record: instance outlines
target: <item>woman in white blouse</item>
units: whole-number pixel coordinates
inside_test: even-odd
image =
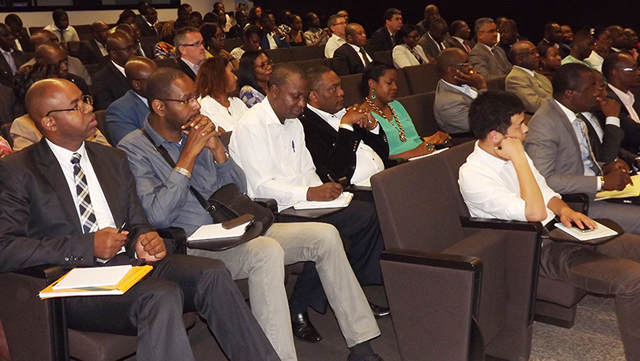
[[[429,63],[428,58],[421,46],[417,44],[420,37],[419,32],[415,26],[411,24],[405,24],[399,32],[402,39],[399,44],[394,47],[392,53],[394,65],[396,68],[400,68]]]
[[[220,132],[225,132],[232,131],[236,123],[248,108],[243,101],[236,97],[230,95],[235,92],[237,86],[237,78],[233,72],[233,67],[226,57],[218,56],[214,56],[203,63],[199,70],[196,80],[196,91],[200,95],[199,102],[201,106],[201,113],[207,116],[217,125]]]

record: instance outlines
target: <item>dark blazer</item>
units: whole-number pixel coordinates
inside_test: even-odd
[[[618,157],[622,159],[631,166],[633,165],[636,155],[621,148],[621,144],[625,136],[624,131],[619,127],[611,124],[605,125],[606,117],[602,112],[596,112],[595,114],[598,119],[601,129],[603,129],[603,140],[601,142],[593,126],[589,121],[585,122],[588,130],[589,141],[597,161],[601,163],[608,164],[613,162]]]
[[[91,93],[94,98],[94,110],[106,110],[111,103],[121,97],[130,89],[130,85],[125,77],[114,65],[110,60],[106,66],[96,73],[93,78],[93,83],[90,90]]]
[[[400,39],[397,33],[393,36],[395,42],[396,43],[392,42],[391,36],[387,28],[383,26],[374,32],[371,36],[369,40],[369,50],[374,53],[381,51],[388,51],[393,50],[393,47],[398,44],[399,39]]]
[[[18,40],[22,48],[22,51],[26,53],[34,52],[34,48],[33,47],[29,41],[30,37],[28,33],[26,28],[23,28],[20,33],[20,38],[19,36]]]
[[[0,84],[10,87],[14,86],[13,85],[13,74],[9,65],[4,57],[5,56],[0,55]],[[14,49],[12,54],[17,70],[26,62],[26,56],[24,52],[20,51]]]
[[[290,44],[286,39],[282,38],[282,39],[277,36],[274,36],[274,39],[277,45],[277,48],[291,48]],[[271,49],[270,46],[269,42],[267,38],[267,34],[263,32],[261,43],[261,48],[265,50]]]
[[[17,114],[23,109],[15,101],[15,97],[13,89],[0,84],[0,125],[12,123],[15,118],[23,114]]]
[[[430,36],[428,32],[419,39],[418,44],[422,47],[425,52],[425,54],[435,59],[437,58],[440,52],[445,49],[441,49],[438,45]],[[446,39],[441,42],[447,48]],[[457,42],[455,39],[451,39],[452,41]]]
[[[178,68],[184,72],[195,82],[197,75],[193,71],[182,59],[179,59],[177,60]]]
[[[83,64],[97,64],[104,56],[101,52],[96,41],[92,39],[93,40],[89,40],[81,41],[77,56],[81,60]]]
[[[471,50],[467,51],[467,50],[460,42],[452,37],[450,38],[446,38],[444,41],[445,46],[448,48],[454,47],[459,48],[467,53]],[[471,49],[473,48],[467,39],[463,41],[468,45],[470,50]]]
[[[634,154],[640,154],[640,124],[635,122],[634,120],[629,117],[629,113],[620,99],[608,85],[607,88],[607,96],[617,101],[620,105],[620,126],[625,133],[624,140],[622,143],[622,148]],[[637,99],[633,107],[640,116],[640,109],[639,102]]]
[[[156,31],[155,27],[150,26],[144,18],[143,16],[139,15],[136,19],[136,24],[140,30],[141,35],[142,37],[159,36],[160,34]]]
[[[324,120],[309,108],[305,107],[303,115],[299,118],[303,125],[305,134],[305,143],[313,159],[318,176],[325,182],[329,182],[328,173],[335,180],[346,176],[350,181],[355,171],[356,165],[356,152],[361,141],[371,147],[381,158],[387,168],[389,160],[389,148],[386,136],[381,127],[378,136],[356,125],[353,131],[340,128],[337,132]]]
[[[44,138],[42,141],[4,158],[0,162],[0,250],[0,273],[48,263],[72,267],[94,265],[93,234],[83,234],[73,197],[58,162]],[[153,230],[147,221],[135,190],[135,180],[129,168],[126,156],[121,150],[85,141],[86,149],[116,224],[120,226],[125,220],[130,233],[125,246],[129,256],[134,257],[136,239],[142,234]]]
[[[364,64],[356,50],[347,43],[345,43],[338,48],[334,53],[332,65],[334,71],[340,76],[352,74],[362,73],[364,69]],[[365,47],[365,50],[371,59],[374,59],[370,52]]]

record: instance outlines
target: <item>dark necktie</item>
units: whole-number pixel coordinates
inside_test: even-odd
[[[466,41],[466,40],[462,42],[462,43],[464,47],[468,54],[471,50]]]
[[[71,161],[73,165],[74,175],[74,179],[76,186],[76,190],[80,214],[80,221],[84,234],[90,233],[98,231],[98,227],[93,207],[91,203],[91,199],[89,194],[89,190],[85,174],[80,165],[80,161],[81,155],[78,153],[73,153]]]
[[[370,61],[364,48],[361,47],[360,50],[360,54],[361,52],[364,62],[365,66],[369,65],[370,63]]]

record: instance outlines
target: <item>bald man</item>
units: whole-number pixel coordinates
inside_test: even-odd
[[[545,102],[552,97],[553,89],[552,85],[547,77],[536,72],[540,67],[539,55],[535,46],[530,41],[521,41],[513,44],[510,50],[509,55],[511,61],[514,65],[511,71],[506,78],[505,83],[506,91],[516,94],[524,102],[525,112],[532,114]]]
[[[277,356],[262,332],[221,261],[178,254],[167,254],[163,240],[148,223],[135,191],[135,181],[123,151],[84,141],[95,130],[97,123],[90,100],[72,83],[62,79],[47,79],[35,83],[27,92],[26,101],[28,112],[46,139],[0,162],[0,191],[0,273],[38,265],[53,264],[68,268],[137,263],[143,260],[154,265],[150,276],[139,282],[122,296],[71,297],[65,300],[66,321],[70,328],[85,331],[138,335],[137,358],[141,360],[194,360],[182,319],[182,311],[198,311],[205,320],[227,356],[232,360],[277,360]],[[122,233],[117,227],[126,224]]]
[[[149,112],[149,108],[147,98],[147,81],[152,73],[157,69],[157,65],[153,61],[143,57],[133,57],[125,64],[125,71],[127,79],[131,87],[122,97],[112,103],[107,109],[106,118],[108,133],[111,141],[115,144],[119,143],[121,139],[133,131],[141,128],[145,121]]]
[[[352,74],[362,73],[365,67],[373,61],[373,57],[370,52],[365,49],[367,40],[365,30],[360,24],[354,23],[349,23],[345,29],[346,39],[346,44],[341,45],[334,53],[333,58],[333,67],[335,72],[340,76]]]
[[[88,87],[82,78],[74,74],[69,73],[68,68],[68,55],[66,49],[59,44],[54,45],[44,44],[36,49],[34,58],[38,62],[51,65],[52,64],[58,64],[60,68],[59,78],[63,78],[72,82],[85,94],[89,94]]]
[[[429,31],[431,22],[435,19],[441,17],[437,6],[433,4],[430,4],[425,7],[424,14],[424,19],[419,22],[416,26],[418,30],[420,35],[423,35]]]
[[[136,50],[132,38],[127,34],[121,31],[117,31],[107,37],[107,49],[109,53],[109,60],[105,66],[94,75],[94,83],[91,89],[91,93],[94,97],[95,103],[96,110],[106,110],[110,104],[124,95],[131,88],[126,76],[124,67],[128,60],[136,54]]]
[[[109,27],[104,21],[96,21],[91,26],[93,40],[86,40],[81,42],[78,52],[78,58],[85,64],[97,64],[102,58],[108,54],[106,47],[106,43],[109,32]]]

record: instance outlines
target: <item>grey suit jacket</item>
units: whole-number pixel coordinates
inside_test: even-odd
[[[453,47],[458,48],[468,53],[465,47],[457,40],[452,37],[451,38],[447,38],[444,42],[446,47],[449,48]],[[471,48],[471,46],[468,42],[467,40],[464,40],[470,48]]]
[[[546,76],[538,74],[536,79],[520,67],[514,66],[505,81],[505,90],[516,94],[523,102],[525,106],[525,111],[531,113],[535,113],[545,101],[551,98],[553,90],[552,85],[548,78]]]
[[[437,123],[443,131],[450,134],[470,132],[468,116],[469,106],[474,99],[468,95],[459,91],[440,79],[437,85],[434,104],[434,113]],[[479,94],[485,90],[480,90]]]
[[[428,55],[436,59],[441,51],[435,41],[430,37],[428,32],[423,35],[422,36],[418,42],[418,45],[421,45],[426,55]]]
[[[486,80],[507,76],[511,70],[512,66],[508,60],[504,50],[498,46],[494,47],[495,55],[482,43],[477,43],[472,49],[469,55],[470,63],[476,72],[480,74]]]
[[[545,177],[548,184],[554,191],[565,194],[574,193],[585,193],[593,197],[597,191],[597,176],[584,176],[584,166],[581,155],[579,143],[574,130],[568,118],[554,99],[550,99],[542,105],[529,122],[529,128],[524,145],[526,151],[534,163],[539,172]]]

